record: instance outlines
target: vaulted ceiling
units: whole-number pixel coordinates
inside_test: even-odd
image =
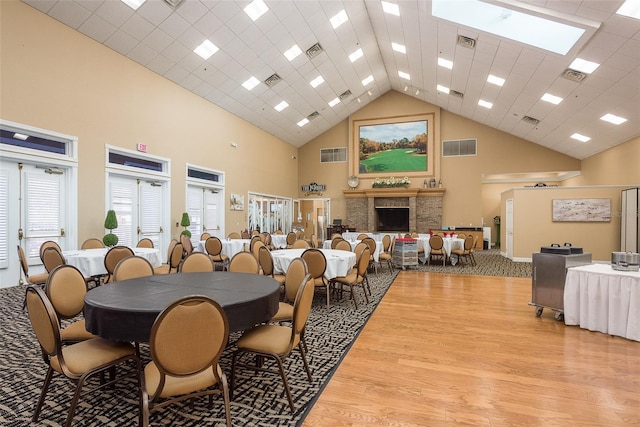
[[[389,90],[396,90],[475,121],[579,159],[587,157],[640,135],[640,20],[616,14],[623,0],[568,0],[488,1],[515,10],[527,10],[564,22],[578,22],[592,29],[567,54],[561,55],[432,16],[432,2],[423,0],[389,0],[390,5],[399,5],[398,14],[386,13],[380,0],[264,0],[268,10],[254,22],[244,10],[250,1],[183,0],[176,8],[170,4],[176,0],[147,0],[136,11],[119,0],[22,0],[28,4],[196,94],[297,147],[318,136]],[[600,64],[592,74],[563,76],[576,57]],[[205,61],[193,51],[206,39],[220,49]],[[344,9],[348,21],[334,29],[329,20]],[[616,125],[600,120],[606,113],[627,119],[623,124]],[[283,54],[296,44],[303,52],[290,62]],[[558,105],[540,100],[546,92],[563,99]],[[502,87],[486,82],[489,74],[505,79]],[[260,82],[250,91],[242,85],[253,76]],[[452,62],[452,69],[438,65],[438,57]],[[362,48],[362,57],[352,62],[348,56]],[[576,133],[591,139],[582,143],[570,137]],[[314,88],[309,83],[320,75],[325,81]],[[274,107],[284,101],[289,105],[279,113]],[[454,0],[462,10],[467,7],[465,0]],[[480,100],[493,104],[490,110],[479,105]],[[306,117],[310,121],[302,126],[298,124]],[[330,107],[329,103],[337,98],[341,101]]]

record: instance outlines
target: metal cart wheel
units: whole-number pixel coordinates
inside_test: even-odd
[[[536,310],[535,314],[538,318],[539,317],[542,315],[543,311],[543,307],[538,307]]]
[[[559,321],[564,321],[564,316],[563,312],[557,311],[554,314],[555,319]]]

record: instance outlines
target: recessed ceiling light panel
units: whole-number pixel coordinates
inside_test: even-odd
[[[337,97],[327,103],[331,107],[333,107],[339,103],[340,103],[340,99],[341,98]]]
[[[121,1],[134,10],[136,10],[147,0],[123,0]]]
[[[399,77],[404,79],[406,80],[410,80],[410,74],[407,73],[402,71],[398,71],[398,73]]]
[[[627,121],[627,119],[622,117],[620,117],[609,113],[607,114],[606,114],[600,118],[601,120],[606,121],[615,125],[619,125]]]
[[[392,48],[394,51],[406,54],[406,46],[401,44],[395,43],[392,42]]]
[[[258,79],[253,76],[252,77],[245,81],[242,85],[244,87],[248,90],[251,90],[257,86],[260,82]]]
[[[478,105],[485,108],[490,109],[492,108],[493,104],[493,103],[481,99],[478,101]]]
[[[590,61],[585,60],[580,58],[576,58],[569,66],[569,68],[588,74],[592,73],[598,68],[600,64]]]
[[[541,98],[542,101],[548,102],[552,104],[557,105],[561,102],[562,102],[563,98],[547,93],[545,93]]]
[[[400,16],[399,8],[398,4],[396,4],[384,1],[380,1],[384,12],[390,14],[397,16]]]
[[[488,82],[497,86],[503,87],[502,86],[504,85],[505,79],[495,76],[490,74],[487,79],[487,83]]]
[[[282,101],[274,107],[275,110],[279,112],[283,110],[289,106],[289,104],[285,101],[284,100]]]
[[[570,137],[573,139],[575,139],[581,142],[588,142],[591,138],[588,137],[580,134],[579,133],[575,133]]]
[[[284,52],[284,56],[290,61],[291,61],[296,58],[296,57],[302,53],[302,51],[298,46],[297,44],[291,47],[291,48]]]
[[[640,19],[640,3],[636,0],[626,0],[618,10],[617,9],[617,14],[637,19]]]
[[[204,41],[198,46],[194,50],[194,52],[204,59],[207,60],[215,53],[220,49],[208,39]]]
[[[331,18],[330,17],[330,22],[333,28],[335,29],[337,28],[348,20],[348,17],[345,10],[343,9],[338,13]]]
[[[449,60],[439,57],[438,58],[438,65],[448,69],[452,69],[453,65],[453,62]]]
[[[369,84],[374,81],[374,77],[371,75],[370,75],[361,81],[363,86],[367,86]]]
[[[310,122],[309,121],[307,118],[305,118],[303,119],[296,124],[300,127],[302,127]]]
[[[245,13],[254,21],[258,19],[265,13],[269,10],[263,0],[255,0],[250,3],[244,8]]]
[[[318,76],[310,82],[310,84],[314,89],[325,81],[323,77],[322,76]]]
[[[363,52],[361,48],[360,48],[349,55],[349,58],[352,63],[363,56]]]
[[[437,91],[440,92],[447,94],[451,93],[449,88],[442,85],[437,85]]]

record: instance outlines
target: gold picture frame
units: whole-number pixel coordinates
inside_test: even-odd
[[[436,130],[435,113],[423,113],[425,114],[408,115],[359,120],[352,120],[352,132],[350,144],[349,167],[352,175],[362,178],[417,177],[434,176],[435,138]]]

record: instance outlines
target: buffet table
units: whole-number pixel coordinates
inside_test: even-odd
[[[613,270],[609,264],[592,264],[567,269],[564,293],[564,319],[566,325],[578,325],[582,328],[627,338],[633,340],[640,341],[640,272],[629,272]]]

